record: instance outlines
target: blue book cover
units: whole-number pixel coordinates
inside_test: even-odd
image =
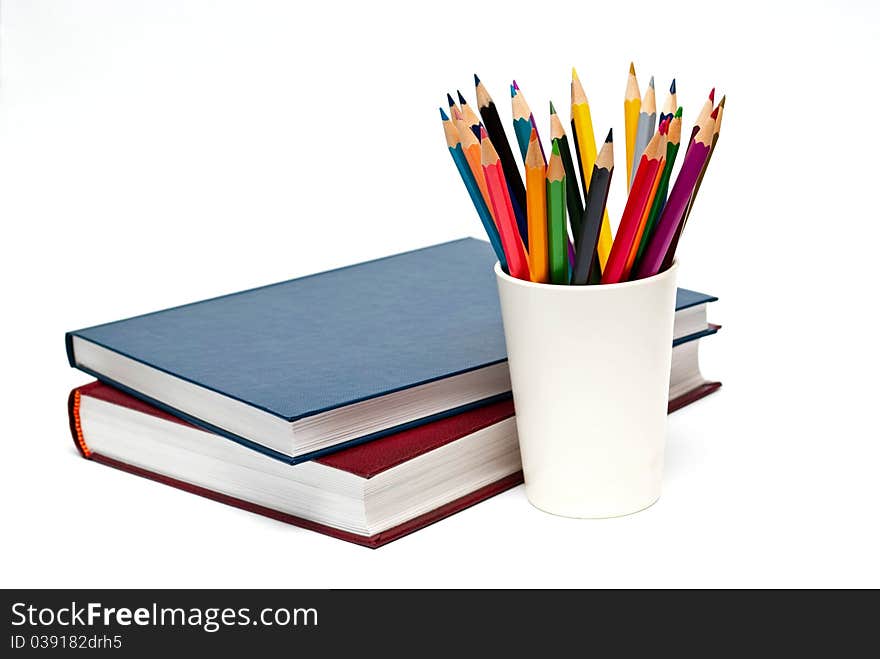
[[[488,243],[470,238],[67,333],[66,342],[70,364],[185,419],[289,462],[298,462],[510,395],[506,356],[494,271],[495,257]],[[715,299],[680,289],[678,304],[690,306]]]

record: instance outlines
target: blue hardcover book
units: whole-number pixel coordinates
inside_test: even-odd
[[[186,420],[293,464],[509,396],[510,388],[494,271],[495,256],[487,242],[464,239],[373,261],[68,333],[66,339],[69,364]],[[699,338],[694,333],[710,331],[704,312],[701,327],[695,318],[675,332],[677,339]],[[680,290],[678,305],[700,309],[715,298]]]

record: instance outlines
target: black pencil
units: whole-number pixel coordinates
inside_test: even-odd
[[[502,168],[511,196],[511,200],[521,238],[527,249],[528,246],[528,228],[526,212],[526,195],[524,183],[495,105],[485,86],[476,74],[474,74],[478,107],[486,132],[499,156]]]
[[[564,168],[567,182],[566,188],[568,215],[572,230],[572,235],[575,239],[580,233],[581,219],[584,209],[582,199],[578,185],[578,176],[571,153],[568,139],[563,126],[556,112],[552,102],[550,102],[551,140],[558,143],[558,147]]]
[[[572,277],[572,285],[583,285],[589,283],[599,283],[595,278],[595,273],[598,269],[597,244],[608,196],[614,166],[613,159],[613,139],[612,132],[611,129],[599,153],[593,168],[580,235],[576,236],[576,259]]]

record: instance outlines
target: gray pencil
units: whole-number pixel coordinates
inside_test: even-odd
[[[654,82],[654,77],[652,76],[641,102],[641,107],[638,121],[630,181],[634,180],[635,176],[642,153],[655,133],[657,116],[656,111],[656,98]]]

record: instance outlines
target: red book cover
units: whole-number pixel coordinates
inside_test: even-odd
[[[196,427],[169,414],[103,383],[94,382],[71,391],[68,402],[71,433],[78,450],[85,458],[198,495],[287,523],[372,548],[381,546],[442,519],[522,483],[522,471],[517,472],[479,489],[420,516],[372,536],[362,536],[288,514],[131,465],[90,450],[80,421],[80,399],[85,395],[186,426]],[[513,402],[507,400],[443,419],[338,452],[315,460],[322,464],[368,478],[415,457],[513,416]]]

